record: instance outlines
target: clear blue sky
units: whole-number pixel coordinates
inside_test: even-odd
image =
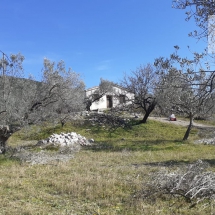
[[[44,57],[54,61],[64,60],[67,67],[71,67],[75,71],[80,73],[87,87],[98,85],[100,78],[106,79],[117,82],[123,77],[124,72],[128,73],[132,70],[134,70],[141,64],[145,64],[149,62],[153,62],[156,57],[167,56],[174,51],[173,45],[179,45],[183,56],[189,55],[187,44],[195,51],[201,50],[207,46],[206,42],[196,40],[188,37],[188,33],[195,28],[194,22],[185,22],[185,10],[172,9],[172,0],[65,0],[1,0],[0,11],[0,50],[8,54],[21,52],[25,57],[24,68],[26,74],[31,73],[38,79],[40,78]]]

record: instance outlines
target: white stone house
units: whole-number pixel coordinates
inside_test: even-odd
[[[90,108],[90,110],[103,110],[114,107],[122,105],[126,105],[131,104],[133,99],[134,99],[134,94],[121,87],[117,85],[114,85],[113,88],[114,89],[110,92],[105,93],[98,101],[93,102]],[[95,97],[99,89],[99,87],[97,86],[95,87],[90,88],[86,90],[85,89],[85,94],[86,98],[93,97],[95,94]]]

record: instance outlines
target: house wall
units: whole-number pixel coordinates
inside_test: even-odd
[[[134,94],[132,93],[130,93],[120,88],[114,86],[113,88],[114,88],[113,92],[109,93],[108,93],[102,97],[99,101],[93,102],[93,103],[90,108],[92,110],[102,110],[107,109],[107,96],[112,96],[112,103],[113,107],[117,107],[115,106],[120,105],[119,95],[125,95],[126,97],[126,104],[131,104],[133,99],[134,99]],[[94,87],[96,88],[92,88],[86,91],[86,97],[88,97],[94,93],[98,88],[99,87]]]
[[[118,105],[120,105],[119,95],[125,95],[126,99],[126,103],[127,105],[132,103],[132,101],[134,98],[134,94],[126,91],[126,90],[116,87],[114,87],[114,95],[118,95],[119,96],[115,96],[113,99],[113,105],[114,107]]]
[[[100,100],[95,102],[92,104],[90,109],[93,110],[97,110],[98,109],[102,110],[103,109],[107,109],[107,102],[106,95],[104,95]]]

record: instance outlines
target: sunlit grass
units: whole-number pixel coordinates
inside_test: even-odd
[[[189,141],[183,142],[182,139],[186,128],[169,124],[165,124],[151,120],[147,124],[135,125],[130,129],[124,129],[120,128],[111,133],[106,127],[100,127],[85,125],[81,125],[67,124],[63,129],[59,126],[52,127],[50,126],[28,128],[28,134],[25,129],[13,135],[8,144],[12,146],[34,140],[46,138],[53,132],[57,133],[74,131],[82,135],[95,140],[95,146],[83,148],[80,152],[76,154],[74,159],[66,163],[60,163],[53,165],[36,165],[32,166],[28,164],[20,163],[5,156],[0,155],[0,178],[1,210],[0,214],[100,214],[108,214],[112,215],[119,214],[126,215],[135,214],[209,214],[213,206],[204,210],[200,206],[189,210],[187,203],[182,200],[159,200],[154,204],[150,204],[146,201],[138,197],[138,193],[144,186],[148,179],[150,173],[157,171],[161,168],[169,166],[176,167],[183,165],[189,164],[199,159],[206,160],[211,164],[213,169],[215,164],[214,153],[214,146],[204,145],[196,145],[191,142],[197,138],[197,130],[192,131]]]

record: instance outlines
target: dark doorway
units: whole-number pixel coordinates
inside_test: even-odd
[[[112,96],[108,95],[106,96],[107,98],[107,108],[112,108],[113,107],[113,103]]]
[[[125,95],[120,95],[119,98],[119,103],[122,104],[126,103],[126,100]]]

